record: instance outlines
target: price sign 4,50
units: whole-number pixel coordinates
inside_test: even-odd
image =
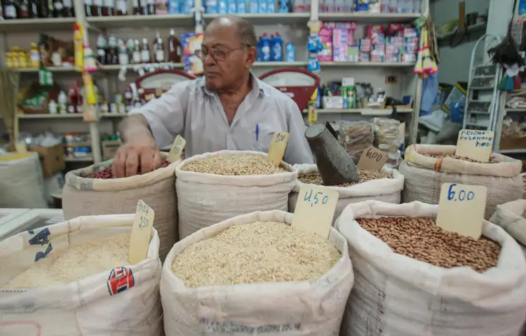
[[[328,204],[327,203],[329,199],[329,196],[319,191],[313,194],[313,189],[312,189],[305,191],[304,197],[304,201],[309,202],[311,207],[320,203],[320,201],[322,205]]]
[[[304,185],[300,189],[293,220],[291,225],[296,228],[316,233],[326,238],[329,236],[337,203],[339,196],[338,192],[327,188]]]

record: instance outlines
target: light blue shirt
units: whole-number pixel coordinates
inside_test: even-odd
[[[314,163],[312,154],[304,135],[306,127],[299,109],[295,102],[280,91],[252,76],[252,89],[239,106],[233,121],[229,124],[221,102],[217,93],[211,91],[206,88],[204,78],[176,83],[171,89],[160,97],[149,102],[140,108],[132,110],[130,114],[142,114],[147,120],[156,142],[161,149],[170,148],[176,136],[180,133],[187,142],[185,149],[186,157],[222,150],[249,150],[267,152],[274,132],[279,131],[284,131],[290,134],[288,145],[283,160],[290,164],[305,163]]]

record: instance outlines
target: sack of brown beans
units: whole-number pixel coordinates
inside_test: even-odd
[[[399,170],[401,174],[405,176],[405,184],[402,196],[403,202],[421,201],[425,203],[438,204],[440,196],[441,187],[443,183],[454,183],[486,186],[488,190],[485,218],[489,219],[495,211],[496,205],[522,198],[523,192],[523,182],[519,174],[522,166],[521,161],[492,152],[489,163],[483,163],[463,157],[455,156],[456,146],[426,145],[411,145],[406,149],[405,159],[400,165]]]
[[[353,283],[353,273],[346,240],[333,227],[328,238],[290,226],[294,214],[279,211],[266,211],[242,215],[202,229],[176,243],[168,255],[163,267],[160,286],[164,315],[165,332],[167,336],[220,335],[250,336],[259,335],[288,336],[314,336],[338,334],[345,305]]]
[[[28,157],[24,158],[15,158],[14,154],[0,155],[0,208],[47,208],[45,193],[45,188],[40,161],[37,153],[30,153]]]
[[[517,336],[524,320],[526,309],[526,262],[516,241],[500,227],[483,220],[482,237],[478,240],[441,229],[435,222],[438,206],[416,202],[397,205],[374,201],[367,201],[347,206],[336,223],[336,228],[347,239],[355,276],[355,283],[343,318],[341,336],[378,336],[382,335],[399,336],[443,335],[454,336]]]
[[[360,202],[372,199],[390,203],[400,203],[401,199],[401,195],[404,185],[404,176],[394,169],[384,167],[381,171],[371,171],[359,170],[359,175],[360,181],[357,183],[346,183],[340,186],[329,186],[328,188],[338,191],[339,197],[334,217],[335,221],[348,204]],[[293,190],[289,195],[289,211],[294,212],[300,188],[305,184],[324,185],[316,165],[308,164],[299,164],[294,166],[298,171],[298,178]]]
[[[245,151],[220,151],[194,156],[185,160],[176,168],[176,186],[178,202],[179,220],[179,235],[181,239],[205,227],[239,215],[257,211],[280,210],[286,211],[288,207],[288,195],[294,186],[297,176],[297,170],[283,161],[279,167],[275,167],[267,158],[267,154],[259,152]]]
[[[112,178],[111,166],[113,159],[85,168],[71,171],[66,174],[66,181],[63,191],[63,207],[65,219],[69,219],[81,216],[135,213],[138,201],[142,200],[155,211],[154,227],[158,232],[161,242],[160,253],[162,261],[178,238],[177,220],[177,202],[175,188],[175,167],[182,161],[177,161],[144,175],[140,175],[124,178]]]
[[[496,206],[496,211],[490,221],[501,227],[513,237],[520,245],[524,253],[526,254],[526,220],[525,216],[526,208],[526,200],[521,199]]]

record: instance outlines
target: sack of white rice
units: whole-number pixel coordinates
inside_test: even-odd
[[[283,336],[306,336],[337,335],[340,329],[341,320],[346,301],[353,284],[352,268],[345,239],[332,227],[328,239],[290,226],[294,214],[279,211],[268,211],[242,215],[202,229],[175,244],[164,263],[160,286],[166,336],[221,335],[251,336],[258,335]]]
[[[89,167],[68,172],[66,176],[66,184],[63,190],[63,207],[65,219],[71,219],[81,216],[135,213],[138,201],[142,200],[155,211],[155,217],[154,226],[158,233],[161,241],[160,252],[161,261],[163,260],[173,245],[178,239],[177,218],[177,202],[175,188],[175,167],[182,161],[177,161],[170,164],[166,163],[158,169],[145,175],[140,175],[124,178],[112,178],[111,164],[114,160],[109,160]]]
[[[484,218],[489,219],[495,211],[496,205],[506,203],[523,197],[523,183],[520,174],[522,165],[521,161],[492,152],[489,163],[482,163],[467,158],[455,156],[456,146],[426,145],[411,145],[406,149],[405,158],[399,168],[400,173],[405,176],[405,184],[402,199],[404,203],[416,201],[438,205],[442,183],[452,183],[487,186],[488,191],[487,204]]]
[[[47,208],[45,194],[44,181],[38,153],[29,153],[26,158],[18,158],[17,154],[12,154],[0,155],[0,208]]]
[[[526,208],[526,200],[521,199],[496,206],[496,211],[490,221],[501,227],[513,237],[520,245],[526,256],[526,220],[525,216]]]
[[[205,227],[239,215],[257,211],[280,210],[286,211],[288,207],[288,195],[294,186],[297,176],[297,170],[283,161],[277,169],[268,159],[266,153],[247,151],[220,151],[194,156],[185,160],[176,168],[176,183],[179,217],[179,235],[181,239]]]
[[[161,272],[161,264],[159,258],[159,239],[157,232],[153,230],[146,259],[131,266],[128,261],[130,235],[134,220],[134,214],[79,217],[69,221],[20,233],[0,242],[0,336],[60,336],[82,336],[93,335],[102,336],[125,335],[162,336],[162,310],[158,288]]]
[[[416,202],[397,205],[374,201],[368,201],[347,206],[336,223],[336,228],[347,239],[356,281],[352,290],[344,316],[340,336],[433,336],[437,335],[460,336],[474,335],[481,336],[517,336],[524,320],[526,309],[526,263],[518,245],[503,229],[484,220],[482,237],[478,240],[441,229],[435,222],[438,206]]]
[[[360,202],[372,199],[390,203],[400,203],[401,199],[401,192],[404,186],[404,176],[395,169],[385,167],[378,171],[371,171],[359,170],[359,175],[360,181],[357,183],[349,183],[339,186],[327,186],[325,187],[336,191],[340,194],[334,216],[335,221],[348,204]],[[324,185],[316,165],[308,164],[299,164],[294,166],[298,171],[298,179],[293,190],[289,195],[289,211],[294,212],[300,188],[305,184]]]

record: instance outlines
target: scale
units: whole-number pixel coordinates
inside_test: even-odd
[[[189,80],[195,80],[194,76],[189,74],[182,70],[173,69],[171,70],[158,70],[146,74],[137,78],[134,83],[128,86],[127,90],[133,91],[137,90],[139,98],[149,101],[160,96],[167,91],[176,83]]]

